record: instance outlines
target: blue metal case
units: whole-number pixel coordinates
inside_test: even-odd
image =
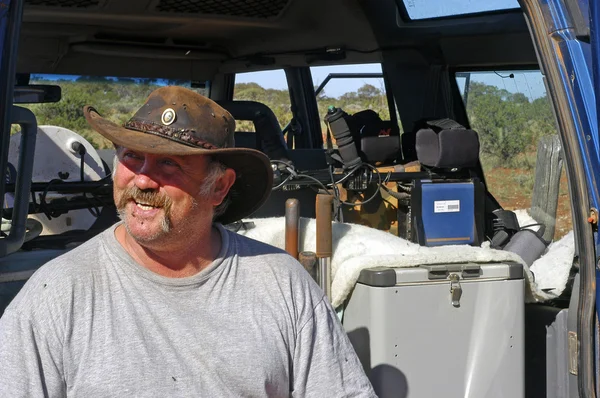
[[[416,182],[415,190],[413,199],[414,225],[418,243],[425,246],[435,246],[457,244],[479,244],[476,232],[476,188],[473,181],[461,182],[434,182],[426,180]]]

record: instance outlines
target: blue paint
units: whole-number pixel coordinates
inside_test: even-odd
[[[600,176],[600,138],[598,132],[598,100],[595,94],[600,88],[594,67],[597,63],[597,40],[592,40],[592,44],[585,43],[577,39],[573,30],[567,10],[562,0],[547,0],[547,9],[551,16],[552,25],[550,31],[555,43],[554,50],[554,55],[559,65],[563,66],[561,75],[562,83],[567,93],[570,110],[574,123],[578,145],[582,155],[588,187],[589,205],[598,209],[600,202],[598,180]],[[587,13],[588,1],[581,0],[580,5],[582,12]],[[598,12],[596,2],[591,2],[590,12]],[[596,30],[592,27],[597,19],[591,18],[592,25],[591,29]]]

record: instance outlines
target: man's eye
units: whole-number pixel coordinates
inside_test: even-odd
[[[141,157],[135,153],[133,152],[127,152],[123,153],[123,158],[132,159],[140,159]]]
[[[169,159],[165,159],[161,161],[163,162],[162,163],[167,166],[173,167],[177,167],[179,165],[174,161]]]

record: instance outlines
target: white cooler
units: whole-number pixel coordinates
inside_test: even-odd
[[[343,324],[368,375],[379,397],[422,398],[442,397],[447,398],[524,398],[524,282],[522,265],[515,263],[425,265],[417,268],[378,268],[363,270],[343,314]]]

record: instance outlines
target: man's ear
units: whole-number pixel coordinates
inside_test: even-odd
[[[215,182],[213,189],[211,193],[211,197],[213,206],[217,206],[222,203],[222,202],[228,193],[234,183],[236,179],[236,174],[234,170],[228,167],[222,174]]]

